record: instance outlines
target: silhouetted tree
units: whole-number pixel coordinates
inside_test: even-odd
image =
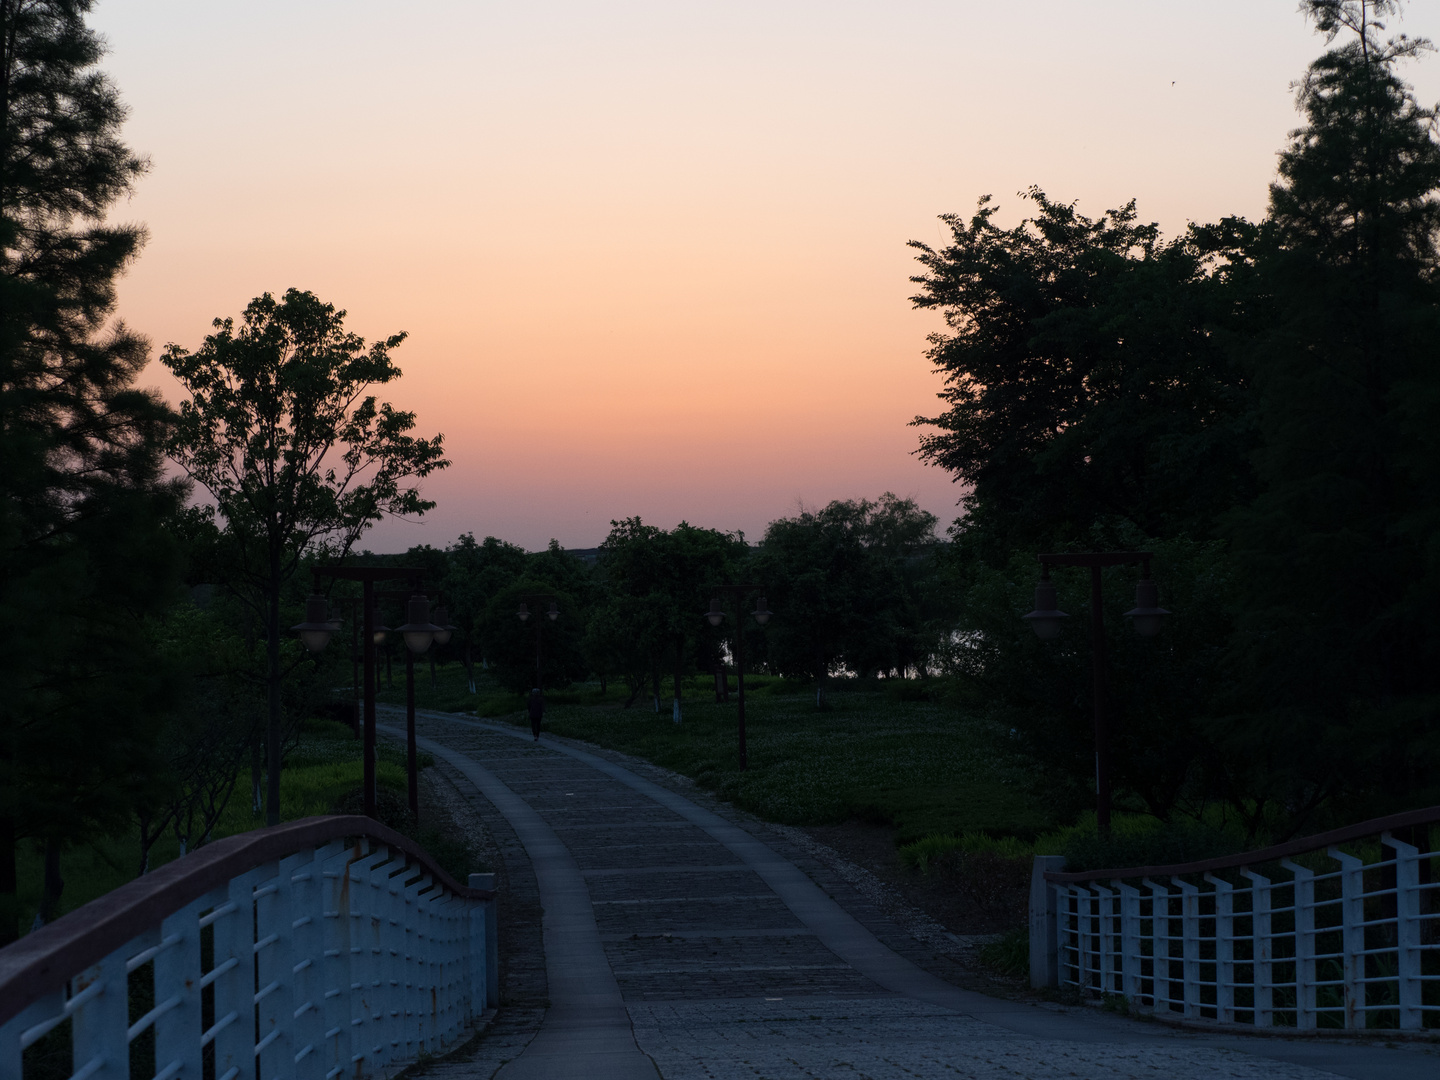
[[[921,437],[921,458],[949,471],[966,487],[960,528],[987,557],[1002,562],[1016,546],[1054,545],[1084,535],[1098,519],[1128,520],[1148,534],[1214,536],[1216,517],[1248,489],[1250,430],[1245,373],[1229,345],[1250,308],[1252,226],[1237,219],[1190,229],[1176,240],[1163,240],[1154,224],[1139,224],[1134,202],[1091,220],[1033,187],[1026,195],[1036,213],[1008,230],[993,223],[998,209],[986,196],[969,222],[944,214],[952,242],[939,250],[911,241],[926,272],[916,277],[915,306],[943,311],[949,331],[932,335],[929,356],[945,380],[945,412],[913,423],[938,429]]]
[[[920,509],[913,501],[886,493],[878,500],[835,501],[822,508],[770,523],[752,572],[769,587],[769,605],[776,613],[765,636],[768,665],[781,674],[814,677],[817,703],[823,705],[827,675],[841,663],[857,676],[904,670],[913,664],[923,668],[938,644],[939,625],[924,626],[916,578],[906,572],[907,561],[927,555],[935,542],[936,516]]]
[[[1305,120],[1280,156],[1260,266],[1262,285],[1272,297],[1274,317],[1260,328],[1252,366],[1262,446],[1255,459],[1262,490],[1230,523],[1245,593],[1236,664],[1244,694],[1231,734],[1255,769],[1246,788],[1295,816],[1336,795],[1356,800],[1355,813],[1434,800],[1440,778],[1440,642],[1433,616],[1440,599],[1434,539],[1440,528],[1440,447],[1434,423],[1440,400],[1440,289],[1436,247],[1440,237],[1440,151],[1434,132],[1436,113],[1419,105],[1395,67],[1431,48],[1424,40],[1379,37],[1394,3],[1349,0],[1304,5],[1333,47],[1312,64],[1298,87],[1297,103]]]
[[[233,319],[215,319],[215,330],[194,353],[171,343],[162,358],[190,395],[182,404],[170,451],[175,461],[213,496],[230,541],[226,582],[264,624],[267,677],[267,822],[279,822],[282,664],[281,595],[307,551],[320,544],[343,555],[368,527],[386,515],[418,515],[433,507],[414,482],[449,464],[443,457],[442,435],[429,439],[413,437],[414,413],[398,411],[368,391],[401,377],[389,354],[405,339],[402,333],[371,345],[344,329],[344,313],[308,292],[290,289],[278,303],[268,292],[247,305],[238,329]]]
[[[0,628],[0,675],[6,690],[0,701],[0,945],[16,935],[16,846],[29,836],[47,846],[47,910],[53,914],[58,900],[60,847],[127,826],[131,800],[156,780],[152,760],[156,728],[166,702],[165,667],[154,661],[145,617],[171,601],[178,560],[161,527],[178,505],[179,490],[163,480],[159,450],[171,415],[157,397],[133,387],[149,351],[146,340],[114,320],[115,282],[144,242],[142,227],[107,223],[106,213],[146,168],[120,138],[126,111],[112,82],[96,69],[104,43],[85,26],[86,0],[0,0]]]
[[[600,594],[597,628],[618,636],[618,651],[605,654],[621,665],[631,689],[629,703],[633,702],[648,673],[658,712],[660,672],[668,670],[673,674],[673,718],[680,719],[681,680],[700,641],[712,642],[714,637],[704,617],[715,584],[731,580],[747,553],[741,537],[680,523],[673,531],[646,525],[637,517],[611,523],[612,529],[601,546],[598,563]]]

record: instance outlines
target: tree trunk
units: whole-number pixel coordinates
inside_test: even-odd
[[[682,672],[684,651],[684,638],[679,636],[676,640],[675,661],[673,684],[673,700],[672,719],[674,723],[681,723]]]
[[[65,883],[61,873],[60,857],[61,853],[61,845],[55,840],[51,839],[46,841],[44,857],[44,875],[43,892],[39,912],[40,921],[43,925],[54,921],[60,914],[60,903]]]
[[[17,940],[19,915],[18,892],[17,849],[14,818],[4,817],[0,819],[0,947]]]
[[[280,823],[281,696],[280,631],[280,550],[278,544],[272,542],[270,554],[270,575],[267,586],[266,634],[267,664],[267,731],[266,736],[267,774],[266,823],[272,826]]]
[[[652,655],[651,662],[651,671],[652,693],[654,705],[654,710],[658,715],[659,709],[659,691],[660,679],[658,657]]]

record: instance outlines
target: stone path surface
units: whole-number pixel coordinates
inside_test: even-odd
[[[1294,1078],[1348,1077],[1405,1080],[1440,1076],[1440,1058],[1431,1049],[1189,1033],[1096,1012],[1004,1000],[965,989],[945,977],[945,963],[784,844],[785,838],[647,763],[547,735],[537,744],[518,728],[439,714],[421,714],[421,746],[436,757],[441,778],[484,824],[500,858],[503,1002],[493,1026],[466,1050],[423,1071],[433,1080],[565,1080],[747,1080],[1071,1077]],[[385,709],[382,730],[398,735],[404,714]]]

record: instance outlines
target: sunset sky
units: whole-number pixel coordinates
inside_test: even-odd
[[[91,20],[112,48],[105,65],[132,109],[126,137],[154,166],[115,217],[147,224],[152,240],[121,286],[120,316],[156,343],[197,347],[215,316],[237,315],[252,296],[300,286],[349,311],[348,326],[369,338],[409,331],[396,357],[406,375],[385,396],[417,414],[419,433],[443,432],[453,467],[425,484],[438,508],[419,522],[383,522],[364,543],[376,551],[492,534],[528,547],[593,547],[621,516],[669,527],[682,520],[759,537],[768,521],[839,498],[911,495],[948,525],[958,493],[948,475],[917,462],[911,418],[938,408],[924,340],[938,320],[910,309],[911,239],[944,242],[937,214],[971,212],[979,195],[994,194],[1009,225],[1024,209],[1015,194],[1033,183],[1091,216],[1131,198],[1169,233],[1228,213],[1261,216],[1278,149],[1297,121],[1290,84],[1324,47],[1287,0],[924,2],[456,2],[101,0]],[[1440,3],[1412,3],[1395,29],[1440,39]],[[1440,98],[1440,56],[1406,68],[1423,102]],[[154,363],[143,380],[175,399],[178,389]]]

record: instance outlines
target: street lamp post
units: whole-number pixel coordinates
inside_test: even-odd
[[[363,721],[363,795],[365,816],[374,818],[376,811],[375,649],[374,637],[378,624],[374,612],[375,582],[405,580],[418,581],[424,574],[423,569],[391,567],[330,567],[313,570],[316,581],[321,577],[362,582],[363,626],[361,636],[363,659],[364,698]],[[312,595],[307,605],[307,621],[293,628],[301,633],[303,642],[309,650],[318,652],[326,646],[336,627],[326,619],[312,620],[308,615],[319,613],[313,605],[317,600],[324,604],[324,596]]]
[[[737,712],[739,769],[744,772],[747,768],[746,728],[745,713],[743,636],[744,626],[741,610],[744,595],[764,588],[763,586],[751,584],[716,585],[715,591],[726,592],[733,597],[736,611],[735,634],[735,653],[737,672]],[[705,614],[712,627],[719,627],[726,617],[719,600],[711,600],[710,610]],[[767,623],[772,614],[767,608],[765,598],[762,594],[758,599],[755,611],[750,613],[761,627]]]
[[[538,604],[549,603],[544,613],[549,621],[554,622],[558,619],[560,613],[558,609],[556,597],[552,594],[528,594],[522,600],[516,614],[522,623],[528,622],[532,614],[528,606],[531,601]],[[536,671],[535,686],[543,691],[542,670],[542,621],[536,618],[535,624],[535,641]]]
[[[1107,706],[1107,674],[1103,617],[1102,570],[1109,566],[1142,564],[1142,576],[1136,588],[1136,607],[1127,613],[1140,636],[1150,637],[1159,632],[1169,612],[1158,606],[1158,590],[1150,572],[1151,552],[1091,552],[1046,554],[1037,556],[1043,570],[1035,594],[1035,609],[1024,616],[1040,640],[1051,640],[1058,636],[1063,620],[1069,616],[1058,609],[1055,587],[1049,576],[1050,566],[1088,567],[1091,572],[1091,617],[1094,736],[1097,792],[1096,797],[1097,829],[1101,835],[1108,835],[1110,829],[1112,785]]]
[[[409,811],[418,823],[418,755],[415,714],[414,656],[430,648],[436,634],[444,630],[430,621],[428,599],[417,590],[407,600],[407,622],[395,630],[402,635],[406,648],[407,770],[407,791]],[[384,594],[404,599],[403,594]]]
[[[328,602],[333,606],[344,605],[348,607],[352,629],[351,655],[352,669],[352,698],[354,707],[351,719],[352,733],[358,738],[361,732],[363,693],[360,681],[361,651],[360,647],[361,625],[359,614],[360,597],[331,597]],[[337,619],[336,632],[340,628]]]

